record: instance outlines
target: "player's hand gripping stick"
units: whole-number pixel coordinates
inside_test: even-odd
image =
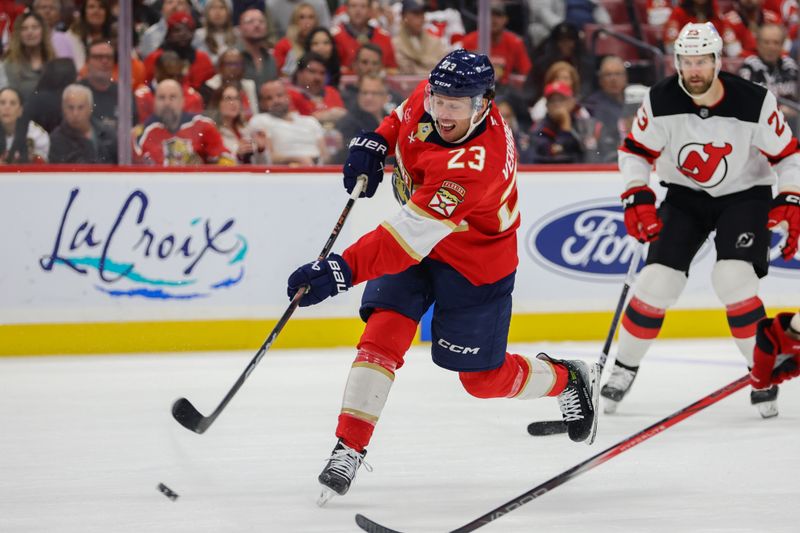
[[[788,233],[786,242],[782,249],[782,256],[787,261],[791,260],[797,252],[798,248],[798,239],[800,239],[800,193],[795,192],[789,193],[784,192],[777,195],[769,212],[767,228],[772,229],[780,225],[786,226]]]
[[[375,193],[379,184],[383,179],[385,159],[388,153],[388,143],[381,135],[375,132],[365,132],[354,137],[349,144],[349,153],[343,168],[343,176],[344,188],[351,194],[360,176],[367,176],[367,183],[361,197],[372,197]]]
[[[639,186],[627,190],[621,196],[624,212],[624,220],[627,233],[641,242],[651,242],[657,238],[662,228],[663,224],[658,216],[655,205],[656,197],[652,189],[646,186]]]

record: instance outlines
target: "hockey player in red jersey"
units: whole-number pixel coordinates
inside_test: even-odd
[[[530,358],[506,352],[513,286],[518,262],[516,232],[519,225],[516,180],[517,158],[512,133],[493,104],[495,72],[487,56],[456,49],[440,61],[427,79],[374,131],[353,138],[343,172],[345,186],[351,193],[360,175],[369,177],[364,195],[371,198],[382,179],[384,158],[394,152],[397,162],[393,178],[400,210],[343,252],[298,268],[287,281],[290,298],[304,285],[311,287],[299,305],[313,304],[367,280],[360,313],[366,324],[347,382],[336,434],[339,440],[319,478],[323,491],[318,503],[324,504],[333,494],[345,495],[360,465],[396,374],[414,337],[420,317],[434,304],[432,356],[436,365],[457,372],[465,390],[478,398],[505,397],[523,399],[556,396],[572,440],[592,443],[596,430],[597,366],[577,361],[556,360],[543,354]]]
[[[788,227],[788,237],[781,253],[786,261],[796,256],[800,229],[800,156],[797,143],[773,95],[764,88],[731,74],[719,71],[722,40],[711,23],[685,25],[675,43],[675,59],[677,74],[654,85],[636,115],[631,132],[619,149],[619,167],[626,185],[622,198],[627,232],[641,241],[651,242],[647,259],[623,318],[616,361],[610,378],[601,391],[607,412],[613,412],[630,388],[647,349],[659,332],[667,309],[676,302],[686,283],[691,261],[712,230],[717,232],[714,240],[717,256],[710,280],[718,297],[725,306],[729,327],[737,345],[751,368],[757,323],[766,316],[758,292],[759,279],[767,274],[770,228],[780,225]],[[655,194],[648,186],[653,162],[658,179],[667,186],[667,194],[657,211]],[[751,395],[751,402],[764,414],[761,395]],[[773,199],[771,188],[775,182],[777,173],[778,195]]]
[[[778,415],[777,402],[777,385],[787,380],[800,376],[800,312],[794,314],[790,313],[780,313],[773,318],[767,318],[760,321],[757,327],[756,342],[753,356],[754,361],[750,376],[752,387],[751,394],[761,400],[760,404],[761,414],[767,418]]]

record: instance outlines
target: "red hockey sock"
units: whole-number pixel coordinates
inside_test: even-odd
[[[480,398],[490,398],[511,397],[516,395],[527,381],[530,371],[530,367],[523,357],[515,354],[506,353],[506,357],[500,367],[490,370],[475,372],[459,372],[459,378],[465,390],[473,396]]]
[[[634,296],[631,300],[626,309],[622,321],[622,325],[631,335],[640,339],[653,339],[657,337],[663,324],[665,312],[667,310],[657,308],[649,305]]]
[[[547,396],[556,396],[563,392],[566,387],[568,379],[568,371],[566,367],[560,364],[554,363],[552,365],[556,375],[556,380],[551,390],[547,394]]]
[[[759,321],[767,316],[762,302],[759,297],[755,296],[754,297],[726,306],[726,311],[729,327],[734,338],[739,339],[753,337],[756,333],[756,326]]]
[[[394,311],[378,309],[369,318],[364,332],[358,345],[358,352],[352,367],[345,390],[342,410],[339,416],[336,434],[348,446],[360,452],[368,445],[394,378],[395,371],[403,365],[404,357],[416,333],[416,322]]]

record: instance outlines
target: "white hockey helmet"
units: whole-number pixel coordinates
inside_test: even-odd
[[[695,99],[703,95],[695,96],[688,93],[683,84],[679,61],[679,56],[695,56],[713,54],[715,62],[715,79],[718,75],[722,65],[721,58],[723,47],[723,41],[714,25],[710,22],[703,23],[688,23],[681,30],[674,44],[674,64],[679,77],[679,83],[682,89]]]

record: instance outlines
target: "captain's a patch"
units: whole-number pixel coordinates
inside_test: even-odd
[[[449,181],[444,181],[439,189],[433,196],[428,205],[429,208],[445,217],[451,217],[458,205],[463,202],[467,191],[457,183]]]

